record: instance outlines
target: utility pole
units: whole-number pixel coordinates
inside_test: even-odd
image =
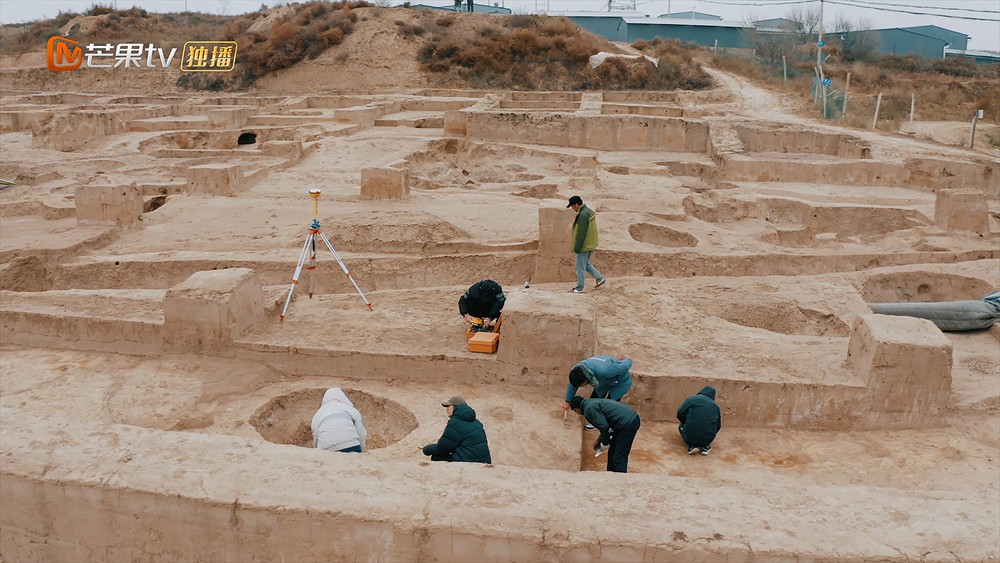
[[[817,53],[817,67],[822,68],[822,52],[824,44],[823,39],[823,11],[824,7],[823,0],[820,0],[818,30]]]

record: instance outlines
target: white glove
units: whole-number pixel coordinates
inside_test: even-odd
[[[606,444],[599,442],[595,448],[595,458],[598,457],[604,453],[607,452],[610,447],[610,444]]]

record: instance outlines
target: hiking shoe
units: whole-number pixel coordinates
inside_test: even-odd
[[[689,446],[688,450],[688,454],[691,455],[699,453],[700,449],[698,447],[690,446]]]
[[[584,290],[575,288],[573,288],[572,291],[572,293],[581,294],[579,293],[584,293]]]
[[[708,445],[701,449],[701,455],[708,455],[711,451],[712,448],[711,445]]]
[[[606,278],[602,278],[596,282],[595,289],[601,287],[606,282]]]
[[[596,430],[596,428],[595,426],[591,424],[587,424],[584,428],[589,431]]]

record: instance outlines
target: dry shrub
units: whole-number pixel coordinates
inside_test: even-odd
[[[526,28],[534,28],[539,26],[539,18],[535,16],[517,14],[510,17],[507,22],[507,27],[511,29]]]
[[[399,32],[403,37],[422,36],[426,31],[422,26],[414,24],[409,24],[398,19],[395,23]]]
[[[85,13],[85,15],[92,16],[96,16],[110,14],[117,12],[112,4],[104,4],[94,3]]]
[[[695,69],[686,65],[680,57],[661,57],[657,67],[644,58],[634,60],[618,58],[609,58],[600,66],[590,72],[590,82],[586,87],[596,89],[666,90],[683,89],[702,89],[711,87],[711,80],[698,65]]]
[[[331,46],[335,45],[339,45],[343,40],[344,35],[344,31],[339,27],[335,27],[328,30],[324,33],[323,42]]]
[[[186,40],[219,40],[225,28],[239,18],[194,13],[178,14],[151,14],[137,7],[117,11],[107,6],[96,5],[84,15],[98,17],[92,32],[84,33],[78,28],[71,32],[71,37],[83,43],[117,43],[126,42],[153,43],[158,47],[166,49],[181,47]],[[61,12],[54,18],[34,22],[30,26],[19,24],[23,31],[17,35],[1,38],[0,50],[6,53],[19,54],[44,48],[46,42],[52,35],[62,35],[60,29],[79,14],[71,12]],[[12,26],[4,25],[5,30]]]
[[[446,79],[457,79],[477,88],[572,90],[597,88],[608,89],[645,89],[649,88],[700,87],[708,84],[708,78],[697,65],[679,55],[659,70],[648,62],[606,63],[596,70],[589,68],[589,57],[601,51],[615,51],[613,45],[581,29],[567,19],[538,16],[519,15],[497,20],[505,21],[505,27],[486,26],[478,30],[478,36],[471,39],[443,28],[434,33],[419,51],[418,58],[424,71],[444,74]]]
[[[246,32],[253,18],[244,26],[238,25],[233,29],[228,29],[240,46],[238,53],[236,69],[232,74],[232,86],[241,88],[248,86],[263,76],[289,67],[307,58],[314,59],[330,47],[341,43],[344,37],[353,31],[358,18],[355,8],[368,6],[367,2],[361,1],[331,3],[316,1],[295,5],[298,9],[284,21],[275,26],[267,36]]]
[[[978,65],[974,62],[970,60],[962,58],[954,58],[935,60],[932,66],[933,71],[949,76],[966,77],[977,77],[985,74],[980,67],[986,65]]]
[[[644,40],[637,40],[631,44],[631,47],[644,53],[648,53],[652,48],[651,44]]]
[[[449,14],[437,18],[435,21],[436,24],[441,27],[448,27],[454,24],[456,20],[456,16],[453,14]]]

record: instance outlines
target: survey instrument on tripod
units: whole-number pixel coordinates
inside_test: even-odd
[[[347,276],[371,312],[373,306],[368,300],[325,233],[323,233],[318,218],[318,201],[322,191],[318,189],[310,189],[309,194],[314,200],[314,218],[308,230],[308,234],[300,254],[293,276],[292,282],[279,320],[283,322],[293,296],[295,288],[298,284],[302,270],[308,257],[309,283],[309,297],[312,298],[315,290],[315,273],[317,262],[316,253],[317,239],[321,240],[327,247],[342,270]]]

